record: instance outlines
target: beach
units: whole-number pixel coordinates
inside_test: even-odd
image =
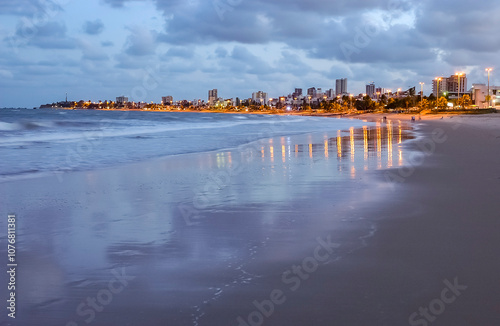
[[[406,121],[399,115],[387,115],[388,123],[381,122],[381,116],[360,117],[368,122],[361,128],[283,135],[275,135],[230,148],[177,155],[114,166],[67,172],[0,183],[1,215],[15,213],[18,217],[18,309],[15,322],[2,315],[0,319],[5,325],[87,325],[405,325],[497,325],[500,321],[500,293],[499,280],[500,226],[498,196],[500,188],[500,119],[495,115],[462,116]]]

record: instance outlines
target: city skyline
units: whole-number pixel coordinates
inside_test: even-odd
[[[93,0],[83,3],[60,0],[25,0],[20,2],[0,4],[0,41],[3,45],[0,49],[0,107],[17,106],[31,107],[56,100],[67,92],[73,98],[99,100],[124,95],[135,101],[156,101],[166,94],[185,99],[202,98],[208,89],[216,89],[230,97],[245,98],[257,90],[263,90],[272,97],[287,94],[296,87],[308,88],[313,86],[336,90],[336,79],[345,78],[349,79],[349,92],[355,94],[364,93],[366,85],[372,82],[388,89],[407,89],[424,82],[424,94],[432,93],[432,80],[437,76],[448,76],[458,72],[466,73],[471,83],[487,83],[486,67],[492,67],[490,83],[499,85],[495,67],[500,48],[495,36],[497,22],[490,18],[500,10],[500,3],[488,0],[471,6],[465,1],[382,1],[371,3],[364,1],[339,2],[294,0],[285,6],[275,2],[252,1],[184,2],[109,0]]]

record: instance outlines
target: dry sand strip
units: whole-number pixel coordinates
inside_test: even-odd
[[[417,325],[492,326],[500,323],[500,120],[496,115],[476,117],[466,116],[419,122],[419,126],[425,137],[409,145],[422,154],[425,143],[430,152],[419,160],[416,155],[412,169],[384,171],[380,177],[384,182],[389,171],[401,176],[401,185],[396,186],[393,197],[387,199],[387,206],[381,211],[365,211],[366,217],[379,220],[378,231],[367,246],[349,256],[340,264],[325,272],[322,287],[336,293],[323,292],[324,300],[329,303],[330,311],[325,317],[332,325]],[[432,141],[434,135],[439,135],[439,143]]]

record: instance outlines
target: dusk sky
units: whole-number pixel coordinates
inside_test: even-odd
[[[365,83],[375,82],[376,86],[392,89],[415,87],[420,90],[419,82],[425,82],[424,94],[431,93],[431,80],[438,75],[448,76],[458,71],[467,72],[469,89],[473,83],[487,83],[486,66],[495,68],[500,52],[500,3],[496,0],[413,1],[383,0],[212,0],[131,1],[127,0],[24,0],[12,1],[0,0],[0,107],[31,107],[63,100],[67,91],[69,100],[114,100],[116,96],[125,95],[132,101],[161,102],[161,96],[172,95],[175,99],[207,99],[207,90],[217,88],[221,97],[250,98],[253,91],[264,90],[272,97],[291,93],[295,87],[335,88],[335,78],[348,78],[348,91],[356,94],[365,92]],[[491,85],[500,83],[500,71],[492,70]]]

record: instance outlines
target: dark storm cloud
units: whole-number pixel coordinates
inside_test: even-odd
[[[295,54],[288,51],[282,51],[280,59],[276,62],[276,66],[279,71],[285,73],[290,73],[296,76],[303,76],[312,70],[313,68],[303,62],[298,55]]]
[[[172,47],[167,51],[166,56],[167,57],[178,57],[188,59],[193,57],[194,53],[194,48],[192,47]]]
[[[242,46],[235,46],[232,52],[229,57],[231,59],[225,61],[220,65],[230,67],[232,71],[239,71],[243,73],[265,75],[273,72],[275,70],[259,57],[250,52],[246,47]]]
[[[388,0],[375,2],[366,0],[344,1],[317,0],[312,2],[303,0],[266,2],[262,1],[236,1],[222,0],[199,2],[191,8],[178,7],[172,12],[172,5],[168,2],[157,0],[157,7],[162,10],[167,18],[167,25],[166,34],[162,39],[170,43],[184,44],[189,43],[210,43],[220,41],[234,41],[242,43],[265,43],[271,41],[287,41],[289,37],[293,39],[316,40],[317,36],[326,32],[329,24],[325,20],[332,18],[341,18],[345,15],[358,15],[373,9],[386,10],[409,10],[408,1]],[[336,30],[330,29],[329,31],[334,34]]]
[[[500,40],[492,30],[500,30],[500,21],[492,18],[500,14],[497,2],[487,0],[473,6],[465,0],[457,1],[446,0],[437,2],[429,0],[418,2],[394,0],[373,1],[369,0],[341,1],[320,0],[310,1],[301,0],[249,1],[222,0],[202,2],[198,2],[189,9],[184,5],[167,1],[156,0],[157,7],[163,11],[166,18],[167,26],[165,32],[159,39],[170,44],[210,44],[220,42],[236,42],[246,44],[265,44],[271,42],[282,42],[296,48],[305,50],[313,57],[339,60],[349,62],[377,63],[384,62],[419,62],[437,59],[433,48],[454,49],[465,49],[477,51],[500,51]],[[380,22],[368,20],[364,15],[375,10],[382,16],[386,26],[381,26]],[[413,16],[416,22],[405,25],[392,23],[405,14]]]
[[[143,56],[150,55],[154,54],[157,46],[157,36],[156,32],[148,30],[144,28],[138,26],[134,26],[129,28],[130,33],[127,39],[125,47],[125,53],[132,56]]]
[[[65,0],[58,1],[54,0],[26,0],[8,1],[4,0],[0,2],[0,14],[5,15],[32,16],[36,16],[35,18],[39,19],[45,15],[50,11],[59,11],[62,9],[61,6]]]
[[[138,2],[136,1],[143,2],[147,2],[150,0],[103,0],[103,2],[115,8],[120,8],[124,6],[127,2]],[[163,9],[168,8],[174,8],[186,2],[183,0],[168,0],[164,1],[157,1],[160,2]]]
[[[77,45],[76,40],[66,35],[67,29],[65,23],[54,22],[50,22],[43,25],[34,27],[32,28],[29,39],[25,37],[25,31],[22,26],[18,26],[16,33],[16,37],[27,40],[27,45],[29,45],[44,49],[74,49]]]
[[[130,0],[104,0],[104,2],[112,7],[117,8],[119,8],[124,6],[124,3],[128,2]]]
[[[91,21],[86,21],[83,26],[83,28],[84,32],[90,35],[97,35],[101,33],[104,29],[104,25],[102,21],[98,19],[97,20]]]
[[[472,5],[464,11],[455,10],[452,14],[444,9],[440,11],[433,9],[429,6],[424,7],[419,13],[417,21],[416,28],[429,39],[429,44],[452,50],[459,49],[468,49],[480,52],[490,52],[500,50],[500,39],[495,31],[500,31],[500,21],[494,18],[500,14],[500,10],[497,4],[492,4],[486,5],[482,2]]]

